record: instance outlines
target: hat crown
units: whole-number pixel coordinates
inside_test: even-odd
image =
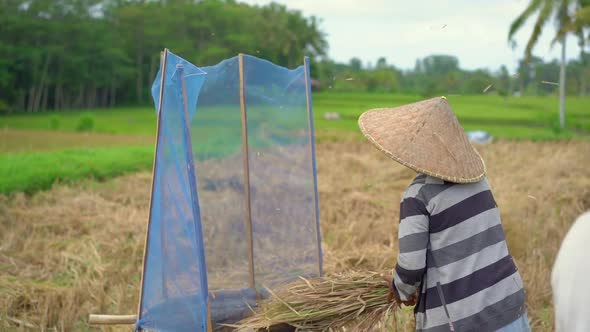
[[[366,137],[382,151],[398,162],[417,171],[449,181],[462,183],[479,181],[485,174],[485,166],[481,158],[469,142],[457,118],[453,112],[446,98],[438,97],[415,103],[393,108],[385,108],[366,111],[359,119],[359,126]]]

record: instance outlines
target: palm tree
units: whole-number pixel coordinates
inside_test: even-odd
[[[586,41],[587,37],[590,40],[590,34],[587,36],[586,29],[590,27],[590,0],[580,0],[579,5],[573,16],[573,20],[567,28],[568,31],[573,33],[577,36],[580,49],[580,60],[582,67],[580,95],[584,96],[586,92],[586,73],[590,72],[588,57],[585,51]]]
[[[527,7],[511,24],[508,36],[509,41],[512,41],[515,34],[531,16],[538,13],[534,26],[532,34],[529,39],[525,49],[525,62],[530,61],[533,48],[537,42],[545,25],[553,19],[557,21],[558,31],[551,45],[558,41],[561,43],[561,64],[559,84],[560,110],[559,117],[560,127],[564,129],[565,123],[565,97],[566,75],[566,36],[570,31],[569,27],[572,20],[569,11],[570,7],[574,5],[579,5],[580,1],[585,2],[585,0],[532,0]]]

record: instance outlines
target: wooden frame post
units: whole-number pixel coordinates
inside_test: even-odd
[[[194,165],[192,142],[190,131],[190,118],[188,108],[188,103],[186,83],[182,64],[178,64],[177,67],[181,82],[181,87],[183,102],[183,111],[185,118],[185,126],[184,131],[187,138],[187,147],[188,151],[187,160],[189,164],[189,168],[187,171],[189,179],[189,186],[191,189],[191,195],[197,195],[196,180],[194,170],[195,166]],[[206,286],[204,291],[207,296],[206,311],[207,309],[207,332],[212,332],[213,330],[211,316],[211,309],[208,294],[208,289],[206,263],[204,264],[203,276],[201,280]],[[204,242],[201,225],[195,222],[195,236],[201,239],[201,240],[204,245]],[[193,210],[193,215],[196,215],[200,212],[194,210],[194,206],[199,203],[196,200],[196,196],[192,196],[194,202],[192,202]],[[204,255],[199,255],[202,262],[206,262]]]
[[[106,315],[91,314],[89,316],[88,325],[127,325],[135,324],[138,319],[136,315]]]
[[[323,269],[321,239],[321,234],[319,218],[319,203],[317,179],[317,169],[315,155],[314,125],[311,95],[311,87],[309,67],[309,57],[305,56],[304,59],[305,86],[306,90],[306,103],[308,119],[309,133],[310,154],[311,166],[313,174],[314,192],[314,196],[315,207],[314,214],[316,225],[317,248],[319,276],[323,276]]]
[[[161,76],[159,96],[157,118],[157,131],[155,146],[152,176],[149,209],[148,222],[144,246],[144,251],[141,276],[140,281],[140,290],[138,307],[137,320],[139,320],[141,316],[144,284],[144,278],[150,233],[150,226],[152,217],[153,195],[157,165],[156,161],[158,153],[161,128],[160,122],[161,122],[165,83],[168,49],[165,48],[162,52],[161,59]]]
[[[244,55],[240,53],[238,56],[240,89],[240,104],[242,128],[242,153],[243,161],[244,183],[246,210],[246,222],[247,238],[249,249],[249,259],[250,287],[254,289],[259,297],[259,295],[256,287],[254,263],[253,234],[252,228],[251,209],[249,160],[248,132],[245,85],[244,70]]]

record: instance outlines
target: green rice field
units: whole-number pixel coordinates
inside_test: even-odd
[[[0,116],[0,193],[31,192],[49,188],[55,181],[72,181],[89,177],[100,179],[107,178],[131,171],[149,169],[152,164],[156,127],[156,117],[153,107],[136,108],[97,109],[91,111],[73,111],[20,114]],[[568,97],[566,105],[566,130],[558,128],[558,101],[556,97],[537,97],[505,98],[493,95],[463,96],[452,95],[447,97],[465,130],[486,130],[497,139],[508,140],[543,140],[588,139],[590,135],[590,98]],[[397,106],[421,100],[418,96],[405,95],[348,93],[315,93],[313,102],[316,134],[318,140],[336,140],[343,135],[359,135],[357,124],[358,116],[367,109]],[[234,123],[231,129],[226,128],[223,121],[212,121],[208,118],[208,123],[218,123],[219,128],[207,127],[197,116],[193,122],[193,135],[206,135],[212,131],[223,129],[228,132],[227,139],[235,146],[241,136],[239,122]],[[340,120],[327,120],[324,115],[334,111],[340,115]],[[248,116],[256,118],[255,110],[251,110]],[[226,141],[217,143],[226,147]],[[234,122],[240,120],[237,113]]]

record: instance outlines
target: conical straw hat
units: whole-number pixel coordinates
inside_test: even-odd
[[[394,108],[373,109],[362,114],[358,120],[361,131],[377,148],[396,161],[418,172],[448,181],[458,183],[470,183],[480,181],[485,175],[485,164],[480,156],[468,140],[463,130],[445,97],[439,97]]]

